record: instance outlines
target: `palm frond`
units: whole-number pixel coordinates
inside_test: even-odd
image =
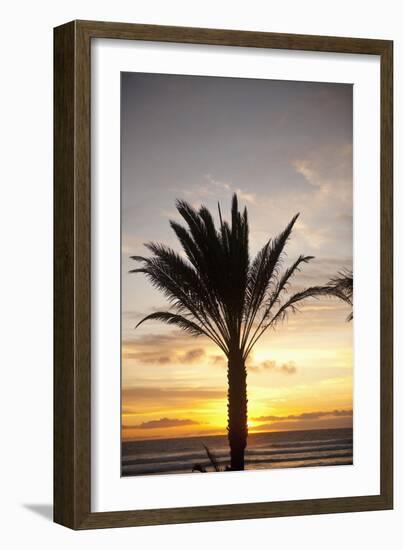
[[[235,193],[232,199],[230,223],[224,220],[218,204],[219,224],[217,229],[212,214],[205,206],[195,209],[185,201],[177,200],[176,207],[186,226],[170,220],[171,227],[182,246],[185,258],[161,243],[149,243],[145,245],[151,253],[152,257],[132,256],[142,266],[130,272],[145,274],[153,286],[164,294],[173,312],[160,312],[144,318],[141,322],[150,319],[158,319],[169,324],[174,324],[195,335],[204,334],[216,343],[227,355],[231,349],[239,349],[245,359],[263,333],[284,318],[288,312],[297,310],[297,305],[309,297],[331,295],[347,300],[351,300],[345,287],[341,288],[341,282],[335,279],[331,281],[324,287],[313,287],[294,295],[282,304],[283,295],[287,293],[292,277],[299,271],[302,265],[312,260],[312,256],[300,255],[292,265],[282,271],[285,247],[299,215],[295,215],[280,234],[266,243],[251,262],[249,256],[249,227],[247,210],[240,211],[237,197]]]
[[[341,271],[334,277],[328,282],[328,286],[334,289],[338,297],[352,303],[353,295],[353,275],[352,271],[346,269]]]
[[[269,294],[268,297],[263,306],[263,311],[260,316],[260,320],[250,337],[249,342],[246,342],[244,356],[246,358],[256,342],[255,338],[260,331],[262,326],[269,317],[273,307],[279,303],[281,294],[287,292],[287,288],[290,284],[290,280],[295,273],[300,270],[300,264],[307,263],[313,259],[313,256],[308,256],[300,255],[296,261],[288,268],[284,272],[278,279],[273,289]]]
[[[307,288],[300,292],[298,292],[291,296],[285,303],[280,306],[275,314],[265,323],[261,323],[258,330],[254,332],[253,338],[250,341],[244,355],[245,359],[248,356],[251,350],[264,333],[270,328],[274,328],[277,323],[284,320],[289,312],[296,313],[298,310],[297,304],[302,302],[309,298],[318,298],[322,296],[332,296],[331,290],[327,287],[316,286]]]
[[[314,298],[318,299],[319,297],[328,296],[332,295],[331,291],[329,287],[323,286],[317,286],[313,287],[309,287],[303,290],[292,295],[278,310],[269,323],[269,326],[272,326],[281,320],[283,320],[288,311],[296,312],[296,305],[310,298]]]
[[[200,250],[194,241],[189,231],[185,227],[174,221],[170,220],[170,225],[177,237],[188,259],[193,266],[196,270],[201,271],[204,267],[203,257],[202,256]]]
[[[285,245],[290,236],[295,223],[299,216],[297,213],[291,220],[282,233],[273,240],[268,241],[258,253],[249,270],[245,296],[244,330],[242,338],[241,347],[243,351],[248,347],[248,339],[257,314],[266,298],[270,287],[278,273]]]
[[[300,270],[301,264],[310,262],[315,256],[308,256],[300,255],[294,263],[288,268],[284,271],[283,275],[279,278],[277,283],[270,295],[267,306],[263,315],[264,320],[269,315],[272,308],[278,301],[282,293],[287,291],[287,287],[290,285],[290,280],[295,273]]]
[[[158,312],[155,312],[146,316],[137,323],[136,329],[146,321],[151,320],[158,320],[170,325],[175,325],[192,335],[195,336],[205,335],[208,336],[204,329],[198,325],[194,322],[181,315],[166,311],[162,311]]]
[[[353,273],[351,270],[343,269],[334,277],[327,283],[332,292],[334,296],[347,303],[352,306],[353,304]],[[353,318],[353,311],[347,316],[347,321],[351,321]]]
[[[205,445],[203,445],[203,446],[210,461],[213,467],[216,472],[220,472],[221,470],[220,466],[217,459],[211,450]]]
[[[144,263],[143,267],[130,271],[134,273],[144,273],[149,279],[154,287],[161,291],[178,314],[185,312],[191,315],[204,329],[214,342],[219,342],[221,349],[227,349],[226,339],[221,328],[214,325],[213,320],[217,320],[216,308],[211,300],[211,295],[195,269],[170,248],[158,243],[146,243],[146,247],[155,255],[150,258],[136,256],[131,258]]]
[[[203,444],[203,446],[206,452],[207,456],[214,471],[217,472],[229,471],[230,470],[229,466],[221,467],[219,462],[214,454],[207,445]],[[197,462],[192,468],[192,472],[208,473],[207,467]]]

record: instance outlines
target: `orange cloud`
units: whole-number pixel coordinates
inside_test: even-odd
[[[205,387],[162,387],[139,386],[132,388],[123,388],[122,393],[122,406],[127,415],[131,413],[131,409],[154,415],[159,414],[165,414],[169,412],[176,413],[179,411],[193,411],[197,409],[205,409],[211,406],[220,406],[226,400],[227,394],[226,387],[219,388]]]
[[[190,419],[180,419],[160,418],[162,419],[144,422],[138,425],[123,425],[122,428],[125,429],[145,429],[166,428],[179,427],[193,425],[197,425],[200,423]]]
[[[153,334],[139,338],[140,339],[127,340],[122,343],[122,358],[128,360],[132,360],[144,364],[154,364],[158,365],[169,364],[190,364],[202,360],[206,355],[205,350],[201,347],[191,347],[179,353],[178,349],[188,346],[191,340],[185,340],[182,334],[173,333],[168,335]]]
[[[205,351],[201,348],[196,348],[188,351],[182,355],[179,356],[179,358],[180,362],[187,363],[191,363],[198,360],[202,359],[205,355]]]
[[[352,426],[352,421],[353,411],[350,409],[336,409],[329,411],[322,411],[306,412],[296,415],[295,414],[280,416],[282,415],[270,415],[252,418],[253,422],[252,431],[259,431],[305,430],[314,429],[322,429],[343,428]],[[255,422],[264,422],[261,424],[255,424]]]
[[[296,373],[297,369],[295,363],[291,361],[285,363],[279,364],[274,360],[266,360],[256,365],[248,365],[247,369],[256,372],[261,372],[265,370],[273,371],[291,375]]]
[[[353,409],[343,410],[336,409],[331,411],[323,411],[307,412],[296,415],[279,416],[275,415],[263,416],[253,418],[253,420],[258,421],[274,421],[295,420],[297,421],[302,420],[313,419],[317,419],[325,417],[347,417],[353,415]]]

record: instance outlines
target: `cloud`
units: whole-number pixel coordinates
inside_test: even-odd
[[[122,341],[122,357],[126,360],[131,360],[144,365],[163,365],[167,364],[178,365],[205,364],[203,365],[225,366],[228,364],[224,354],[208,354],[209,348],[197,347],[191,347],[193,340],[187,335],[178,331],[167,334],[149,334],[133,339]],[[202,341],[203,337],[197,340]]]
[[[123,231],[122,236],[122,254],[126,255],[134,254],[134,250],[135,251],[141,247],[142,247],[143,243],[148,240],[139,235],[134,235]]]
[[[177,349],[190,344],[191,340],[182,334],[176,332],[169,335],[151,334],[145,335],[136,339],[124,341],[122,345],[122,358],[128,360],[134,360],[139,363],[160,365],[169,364],[189,364],[201,361],[206,355],[204,349],[200,347],[187,349],[181,353]]]
[[[261,373],[264,371],[271,371],[291,375],[297,373],[297,368],[294,362],[295,361],[291,361],[279,364],[274,360],[266,360],[259,363],[254,363],[252,359],[252,361],[247,362],[246,366],[248,371],[256,373]],[[208,357],[211,365],[222,367],[227,367],[227,358],[223,355],[211,355]]]
[[[352,157],[353,152],[351,143],[341,143],[337,145],[325,145],[312,150],[297,158],[291,159],[291,165],[297,174],[300,174],[304,179],[306,183],[319,191],[318,198],[330,198],[351,204],[352,196],[352,170],[353,166]]]
[[[128,406],[122,406],[121,411],[122,414],[125,415],[133,415],[140,414],[140,412],[136,409],[132,407]]]
[[[249,203],[254,204],[256,203],[256,195],[253,193],[249,193],[242,191],[243,190],[239,188],[234,191],[237,193],[239,200],[242,200]]]
[[[291,421],[315,420],[327,417],[350,417],[353,415],[353,411],[350,409],[347,410],[343,409],[336,409],[331,411],[319,411],[303,413],[296,415],[279,416],[275,415],[262,416],[253,418],[254,421],[264,422],[267,421],[274,422]]]
[[[211,355],[210,357],[209,355],[209,360],[212,365],[219,366],[227,366],[227,360],[225,356],[223,355]]]
[[[237,193],[238,199],[246,202],[250,204],[256,204],[256,194],[244,189],[234,186],[231,182],[219,180],[208,173],[204,175],[204,182],[193,189],[182,189],[180,190],[188,200],[195,201],[213,198],[226,198],[231,196],[232,194]]]
[[[158,403],[169,401],[207,399],[218,400],[226,397],[226,390],[218,388],[200,387],[187,388],[181,387],[165,387],[165,388],[145,386],[138,386],[136,387],[123,388],[122,393],[122,399],[126,407],[131,402],[146,400],[150,400]]]
[[[295,374],[297,370],[295,365],[291,362],[290,363],[286,363],[282,364],[279,368],[280,371],[285,373],[286,374]]]
[[[147,421],[137,425],[122,425],[123,429],[145,429],[166,428],[179,427],[184,426],[197,425],[200,423],[190,419],[171,419],[166,417],[158,420]]]
[[[259,367],[264,370],[274,370],[277,366],[277,365],[276,361],[272,360],[265,360],[267,361],[263,361],[257,368],[259,368]]]
[[[181,355],[179,355],[179,358],[180,362],[187,363],[191,363],[197,361],[201,359],[205,356],[205,351],[201,348],[196,348],[188,351]]]
[[[298,275],[298,280],[301,282],[303,287],[307,286],[308,284],[313,286],[317,284],[322,284],[328,281],[337,273],[343,269],[347,269],[351,270],[353,267],[353,261],[351,255],[338,258],[331,258],[325,257],[317,258],[309,265],[309,272],[301,271]]]
[[[305,223],[300,220],[299,219],[295,225],[295,228],[315,249],[320,249],[325,243],[329,241],[331,232],[329,227],[312,227]]]
[[[160,354],[159,352],[151,351],[142,351],[136,352],[124,350],[123,353],[123,358],[135,360],[144,364],[168,364],[172,362],[172,356],[167,354]]]
[[[182,333],[180,331],[176,331],[168,334],[154,333],[148,333],[141,336],[126,340],[121,343],[125,347],[135,346],[137,348],[145,347],[150,346],[159,346],[168,345],[176,341],[180,338]],[[143,316],[149,314],[147,313],[143,314]]]
[[[292,162],[292,164],[296,172],[302,175],[306,180],[306,181],[314,186],[320,187],[321,185],[318,176],[317,172],[314,170],[313,165],[311,161],[307,159],[297,159]]]
[[[266,370],[276,372],[282,373],[290,375],[295,374],[297,370],[295,363],[291,361],[285,363],[279,364],[274,360],[266,360],[256,365],[248,365],[247,368],[253,372],[262,372]]]
[[[211,174],[205,174],[205,179],[214,187],[228,191],[231,191],[232,187],[228,182],[221,181],[216,179],[211,176]]]

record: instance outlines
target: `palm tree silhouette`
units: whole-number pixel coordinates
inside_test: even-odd
[[[329,294],[325,287],[309,287],[288,297],[287,291],[291,278],[303,264],[312,260],[313,256],[300,255],[293,264],[281,272],[284,249],[299,214],[295,215],[281,234],[267,242],[251,262],[249,254],[249,230],[247,208],[240,213],[236,194],[232,198],[231,224],[223,220],[218,206],[220,224],[217,229],[210,211],[204,205],[197,211],[185,201],[177,200],[176,206],[187,227],[170,220],[170,225],[179,240],[186,257],[182,257],[172,249],[162,244],[153,242],[145,244],[152,257],[132,256],[133,260],[141,262],[142,267],[129,271],[133,273],[144,273],[153,285],[164,294],[171,306],[169,311],[159,311],[146,316],[138,323],[136,327],[149,320],[157,320],[176,326],[194,336],[205,335],[220,348],[227,358],[228,398],[228,437],[230,449],[230,470],[243,470],[248,431],[247,424],[247,371],[245,363],[252,349],[264,333],[286,317],[287,313],[297,311],[297,304],[308,298]]]
[[[352,306],[353,306],[353,271],[346,269],[344,269],[341,271],[329,281],[327,286],[330,294],[336,297]],[[351,311],[347,318],[347,321],[351,321],[353,318],[353,312]]]

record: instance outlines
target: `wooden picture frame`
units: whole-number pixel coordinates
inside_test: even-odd
[[[84,21],[74,21],[56,28],[54,32],[54,264],[54,521],[73,529],[101,528],[285,516],[391,509],[393,505],[393,455],[392,286],[392,247],[393,111],[393,42],[383,40],[283,34]],[[90,172],[90,124],[91,40],[95,38],[185,43],[360,54],[380,56],[381,70],[381,377],[381,487],[378,495],[291,501],[219,505],[162,509],[91,512],[91,460],[90,447],[91,421],[90,364],[91,348],[90,223],[91,219]]]

